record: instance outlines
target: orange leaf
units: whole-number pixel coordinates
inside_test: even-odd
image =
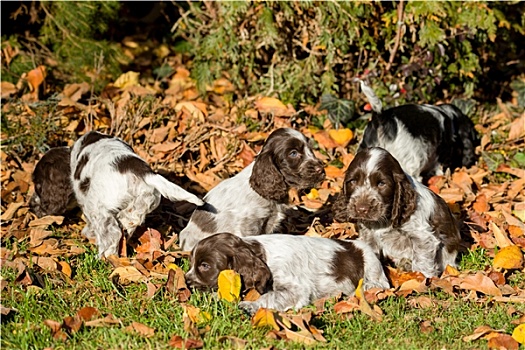
[[[294,108],[291,105],[285,106],[279,99],[270,97],[264,97],[255,102],[255,107],[259,112],[264,113],[271,113],[279,117],[293,116],[296,112]]]
[[[511,336],[507,334],[498,334],[490,338],[488,342],[488,348],[491,349],[519,350],[519,343]]]
[[[331,149],[335,148],[339,146],[330,136],[326,131],[322,130],[317,132],[313,134],[314,139],[322,146],[327,149]]]
[[[169,346],[180,349],[198,349],[202,348],[204,344],[201,340],[191,339],[185,339],[178,335],[174,335],[169,341]]]
[[[37,90],[39,86],[43,83],[46,76],[46,67],[41,65],[27,73],[26,80],[28,82],[30,89],[31,93]]]
[[[341,169],[331,165],[328,165],[325,169],[326,176],[329,178],[335,179],[338,178],[343,178],[344,176],[344,171]]]
[[[341,146],[346,147],[353,137],[353,133],[350,129],[344,128],[342,129],[334,130],[330,130],[328,131],[329,135],[335,142]]]
[[[98,310],[99,309],[97,309],[93,307],[84,307],[77,312],[77,316],[84,321],[90,321],[93,317],[98,315],[100,314]]]
[[[490,210],[490,207],[488,203],[487,198],[485,195],[486,194],[481,194],[477,196],[476,200],[473,205],[473,209],[477,212],[481,214],[482,213],[484,213]]]
[[[502,296],[501,291],[496,287],[494,283],[489,277],[485,276],[479,272],[475,275],[466,277],[460,284],[460,288],[464,289],[471,290],[483,293],[487,295]]]
[[[494,259],[493,264],[494,268],[503,269],[521,269],[523,266],[524,258],[520,248],[514,245],[510,245],[499,250]]]

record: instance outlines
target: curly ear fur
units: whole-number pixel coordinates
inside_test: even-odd
[[[281,202],[288,202],[288,189],[283,176],[279,171],[273,160],[272,153],[262,151],[257,157],[255,161],[252,173],[250,177],[250,184],[253,190],[266,199]]]
[[[411,215],[416,211],[417,203],[417,194],[409,180],[404,173],[400,174],[396,173],[394,176],[396,186],[392,208],[392,217],[391,219],[394,227],[399,227],[408,221]]]
[[[233,257],[233,264],[232,268],[240,274],[244,283],[245,289],[255,288],[261,295],[271,289],[272,277],[271,272],[265,262],[251,250],[247,244],[243,242],[243,244],[239,245],[235,254]]]
[[[333,218],[339,222],[341,223],[345,222],[349,222],[350,219],[348,213],[348,200],[344,188],[343,191],[339,193],[339,194],[333,204],[332,207]]]

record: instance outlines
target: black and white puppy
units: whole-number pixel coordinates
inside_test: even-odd
[[[479,145],[479,138],[472,121],[456,107],[450,104],[435,106],[426,104],[422,105],[407,104],[383,110],[381,101],[377,97],[372,89],[360,80],[362,90],[373,109],[372,119],[367,125],[358,152],[370,147],[381,147],[390,152],[400,163],[403,169],[410,175],[420,181],[424,178],[428,178],[434,175],[442,175],[444,169],[449,168],[453,171],[457,167],[471,167],[476,161],[475,147]]]
[[[320,298],[334,296],[339,294],[352,295],[360,279],[363,279],[363,288],[366,290],[374,287],[389,288],[389,284],[379,260],[369,246],[363,242],[278,234],[245,237],[241,237],[228,233],[220,233],[199,241],[193,250],[191,256],[191,267],[186,276],[186,282],[193,288],[216,288],[219,273],[223,270],[232,269],[240,274],[245,289],[255,288],[261,295],[257,301],[243,301],[238,306],[252,314],[262,307],[283,311],[294,308],[299,309]]]
[[[198,205],[204,205],[203,201],[197,197],[152,171],[148,164],[135,153],[130,146],[120,139],[94,131],[85,134],[74,144],[71,154],[71,179],[77,200],[87,220],[83,233],[87,237],[96,237],[99,257],[118,255],[118,247],[122,234],[121,227],[125,229],[128,236],[132,235],[136,228],[144,222],[146,215],[155,209],[160,203],[161,195],[173,201],[186,201]]]
[[[300,132],[289,128],[282,128],[274,131],[267,139],[261,151],[253,162],[235,176],[221,182],[208,193],[204,198],[206,205],[195,210],[186,228],[182,230],[179,237],[182,250],[189,251],[194,247],[197,242],[206,237],[219,232],[228,232],[240,236],[250,236],[275,232],[284,218],[286,210],[291,207],[289,203],[289,192],[290,188],[305,189],[310,188],[324,179],[325,174],[322,162],[316,158],[310,146],[307,138]]]
[[[35,191],[29,203],[31,209],[39,218],[48,215],[62,215],[75,203],[73,188],[70,179],[70,157],[71,151],[69,147],[58,147],[53,148],[46,152],[36,165],[32,175],[32,179],[35,187]]]
[[[334,218],[341,222],[352,221],[357,223],[360,240],[367,242],[379,256],[392,259],[396,265],[415,271],[419,271],[428,277],[440,275],[447,265],[456,266],[456,257],[461,239],[456,220],[444,200],[403,171],[398,161],[386,150],[374,147],[358,152],[346,171],[343,189],[333,206]]]

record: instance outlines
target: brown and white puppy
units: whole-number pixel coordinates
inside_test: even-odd
[[[118,254],[118,246],[123,233],[121,227],[125,229],[128,236],[132,235],[136,228],[144,222],[146,216],[158,206],[162,196],[173,201],[186,201],[198,205],[205,204],[201,199],[153,172],[147,163],[138,156],[123,140],[91,130],[83,136],[74,144],[71,154],[71,180],[77,200],[86,218],[86,226],[83,230],[83,234],[88,237],[96,237],[99,257]]]
[[[289,203],[289,192],[290,188],[305,189],[310,188],[324,179],[325,174],[322,162],[316,158],[310,146],[307,138],[300,132],[289,128],[282,128],[274,131],[267,139],[260,153],[256,156],[255,160],[238,174],[233,177],[223,181],[211,190],[204,198],[206,205],[195,210],[187,226],[180,232],[180,243],[182,250],[189,251],[194,247],[197,242],[206,237],[219,232],[229,232],[238,236],[250,236],[275,232],[284,218],[286,210],[291,207]]]
[[[186,276],[187,285],[196,288],[216,288],[219,273],[223,270],[232,269],[239,273],[246,289],[255,288],[261,295],[257,301],[242,301],[238,306],[253,315],[261,307],[284,311],[294,308],[299,309],[320,298],[341,294],[352,295],[360,279],[363,279],[363,289],[369,289],[374,287],[389,288],[389,284],[378,258],[366,243],[359,241],[349,241],[303,236],[276,234],[246,237],[239,237],[229,233],[220,233],[201,240],[191,253],[191,267]]]
[[[352,221],[357,223],[360,239],[368,243],[379,256],[390,258],[397,264],[414,271],[419,271],[428,277],[440,275],[447,265],[456,266],[456,258],[460,242],[460,237],[457,223],[445,201],[426,187],[405,173],[396,159],[388,152],[381,148],[374,147],[359,152],[346,171],[343,189],[333,206],[334,218],[341,222]]]
[[[59,147],[48,150],[36,165],[32,175],[32,179],[36,190],[30,200],[30,208],[39,218],[48,215],[63,215],[72,206],[74,206],[75,201],[72,184],[70,178],[70,155],[71,151],[69,147]]]
[[[393,107],[383,110],[381,101],[377,97],[372,89],[360,80],[362,89],[373,109],[372,118],[367,125],[358,151],[371,147],[380,147],[386,149],[396,158],[407,173],[419,181],[434,175],[442,175],[444,169],[450,168],[452,172],[457,167],[471,167],[476,161],[475,149],[479,144],[479,138],[472,121],[452,104],[444,104],[436,106],[427,104],[418,105],[410,104]]]

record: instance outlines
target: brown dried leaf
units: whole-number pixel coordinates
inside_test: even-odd
[[[488,326],[480,326],[475,329],[473,334],[468,336],[463,337],[464,342],[470,342],[470,341],[478,339],[488,334],[495,332],[504,332],[504,330],[495,330]]]
[[[23,206],[25,204],[22,202],[12,202],[11,204],[10,202],[6,210],[1,214],[0,219],[3,222],[11,220],[14,216],[19,208]]]
[[[509,350],[518,350],[519,348],[519,343],[511,336],[507,334],[497,334],[489,339],[488,344],[488,348],[491,349],[495,349],[502,350],[500,349]]]
[[[202,348],[204,344],[201,340],[195,339],[184,339],[180,336],[178,335],[174,335],[169,341],[169,346],[180,349],[198,349]]]
[[[83,307],[77,312],[77,316],[82,320],[85,322],[86,322],[90,321],[93,317],[101,315],[97,308],[93,307]]]
[[[46,230],[41,227],[35,227],[37,228],[32,228],[30,231],[30,246],[33,247],[40,246],[38,245],[42,244],[43,240],[53,234],[53,232],[48,230]]]
[[[489,225],[490,229],[494,235],[495,238],[497,242],[497,245],[502,248],[513,245],[512,241],[510,240],[504,230],[502,230],[493,222],[492,221]]]
[[[147,326],[141,323],[134,321],[133,320],[132,324],[125,328],[125,332],[126,331],[133,333],[136,333],[144,337],[148,338],[153,336],[155,332],[155,329]]]
[[[31,227],[46,227],[55,223],[59,225],[63,224],[64,216],[44,216],[44,217],[31,221],[28,226]]]
[[[222,336],[218,338],[219,343],[224,344],[222,343],[229,342],[230,342],[231,346],[230,348],[237,349],[244,349],[246,346],[248,342],[245,340],[232,336]]]
[[[80,329],[82,325],[82,320],[77,316],[69,316],[64,318],[62,326],[65,329],[69,331],[69,333],[75,333],[80,330]]]
[[[19,91],[18,90],[15,85],[9,82],[2,81],[0,86],[1,96],[2,99],[6,99],[10,97],[12,95],[17,93]]]
[[[119,324],[123,323],[120,320],[115,318],[112,314],[108,314],[107,316],[103,318],[85,322],[85,326],[88,327],[98,327],[108,325]]]
[[[327,149],[331,149],[339,147],[339,146],[330,136],[327,131],[323,130],[314,133],[313,136],[314,138],[323,148]]]
[[[510,130],[507,139],[507,141],[518,139],[524,136],[525,136],[525,114],[522,114],[519,118],[515,119],[511,124]]]
[[[147,278],[140,272],[139,272],[137,268],[133,266],[125,266],[121,267],[117,267],[110,275],[109,278],[113,278],[114,276],[118,276],[119,283],[123,285],[129,284],[133,282],[141,282],[146,281]]]
[[[272,114],[278,117],[289,117],[295,115],[296,113],[295,109],[291,105],[285,106],[279,99],[270,97],[264,97],[259,99],[259,100],[255,102],[255,108],[261,113],[265,113]]]
[[[487,295],[502,296],[501,291],[496,287],[494,283],[489,277],[485,276],[479,272],[472,276],[468,276],[461,282],[459,288],[464,289],[471,290],[483,293]]]

